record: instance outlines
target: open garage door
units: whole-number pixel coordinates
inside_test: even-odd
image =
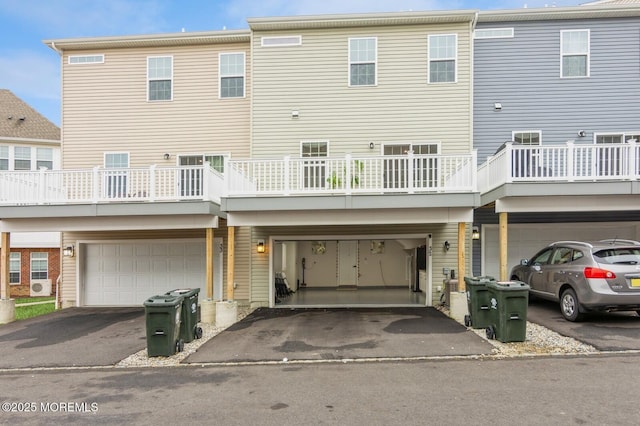
[[[612,238],[635,239],[638,234],[638,224],[629,222],[621,222],[615,223],[600,222],[596,223],[555,223],[533,224],[508,224],[508,272],[523,259],[530,258],[541,249],[552,242],[564,240],[585,241]],[[499,278],[499,230],[498,225],[483,225],[482,236],[482,274]]]
[[[141,306],[146,298],[178,288],[200,288],[203,292],[205,283],[205,240],[170,241],[144,240],[132,242],[108,242],[83,244],[82,255],[84,260],[81,287],[83,306]]]

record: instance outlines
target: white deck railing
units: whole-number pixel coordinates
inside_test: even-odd
[[[79,203],[99,203],[139,201],[209,200],[219,203],[224,189],[224,180],[221,174],[213,170],[207,165],[201,166],[130,168],[99,168],[76,170],[49,170],[43,169],[39,171],[0,171],[0,205],[58,204]]]
[[[476,152],[464,155],[415,155],[411,153],[401,156],[356,157],[349,155],[338,158],[329,157],[299,158],[286,157],[281,159],[228,160],[225,167],[227,183],[227,196],[238,196],[334,194],[382,193],[466,192],[476,192]]]
[[[504,149],[492,156],[478,168],[478,183],[480,192],[484,193],[506,183],[521,182],[557,181],[565,182],[588,181],[638,180],[640,176],[640,145],[633,141],[625,144],[602,144],[576,145],[572,140],[565,145],[545,146],[515,145],[511,143],[506,143]]]

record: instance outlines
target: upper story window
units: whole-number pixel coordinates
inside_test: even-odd
[[[9,278],[10,284],[21,284],[21,253],[17,252],[10,252],[9,274]]]
[[[231,98],[244,97],[245,89],[245,53],[220,53],[219,58],[220,94],[220,98]]]
[[[561,33],[561,77],[565,78],[578,77],[588,77],[590,72],[589,67],[590,45],[590,30],[563,30]]]
[[[208,162],[211,168],[221,173],[224,173],[224,166],[225,158],[229,158],[231,156],[227,154],[208,154],[204,156],[206,162]]]
[[[374,36],[367,38],[349,38],[349,86],[373,86],[377,84],[376,76],[377,58],[377,40]]]
[[[0,146],[0,170],[8,170],[9,168],[9,147],[7,146]]]
[[[32,252],[31,255],[31,280],[42,279],[48,279],[48,253],[44,252]]]
[[[457,42],[457,34],[445,34],[443,35],[430,35],[428,39],[429,77],[428,79],[429,83],[445,83],[456,82]]]
[[[89,64],[104,63],[104,57],[103,53],[98,55],[72,55],[68,57],[68,63],[73,65],[80,64]]]
[[[512,134],[512,140],[517,143],[524,145],[540,145],[541,141],[541,131],[513,131]]]
[[[103,185],[104,185],[104,195],[111,198],[119,198],[127,196],[128,186],[128,174],[126,170],[117,170],[106,173],[105,174]],[[129,167],[129,153],[124,152],[115,152],[113,153],[105,153],[104,158],[104,166],[108,169],[121,169]]]
[[[42,167],[46,167],[47,169],[52,170],[53,168],[53,149],[49,148],[36,148],[36,168],[39,169]]]
[[[163,57],[148,57],[148,68],[147,72],[148,76],[148,101],[163,101],[172,100],[173,59],[170,55]]]
[[[474,39],[483,39],[506,38],[514,38],[514,28],[484,28],[482,29],[477,29],[473,32]]]
[[[31,147],[22,147],[16,146],[14,149],[14,170],[31,170]]]
[[[631,141],[640,142],[640,132],[634,132],[632,133],[626,133],[604,134],[597,134],[595,140],[596,144],[616,144],[627,143]]]

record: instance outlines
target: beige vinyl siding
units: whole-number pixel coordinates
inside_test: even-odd
[[[442,286],[445,278],[443,274],[443,268],[455,269],[457,277],[458,267],[457,245],[458,223],[450,224],[398,225],[377,226],[367,225],[354,226],[312,227],[254,227],[252,244],[254,248],[258,239],[264,239],[268,242],[270,236],[303,237],[307,235],[316,237],[324,235],[333,236],[339,235],[345,239],[353,235],[361,236],[408,235],[425,235],[432,234],[432,267],[433,289],[432,300],[437,301],[440,295],[436,291],[436,286]],[[274,284],[269,275],[269,253],[258,255],[256,250],[252,250],[251,278],[252,282],[251,291],[251,301],[253,305],[268,305],[270,287]],[[465,254],[467,275],[470,274],[471,260],[471,245],[470,232],[466,232]],[[445,241],[449,241],[450,245],[449,251],[445,251],[443,247]],[[466,230],[470,229],[469,223]]]
[[[380,143],[410,141],[442,141],[442,153],[466,153],[472,149],[470,128],[471,122],[470,37],[468,24],[423,26],[395,26],[348,29],[260,32],[255,32],[253,44],[253,59],[256,64],[253,77],[254,91],[252,118],[252,157],[277,157],[289,154],[298,155],[300,140],[330,140],[330,155],[341,155],[348,152],[372,154],[368,146],[370,141],[375,142],[378,150]],[[457,83],[428,84],[428,38],[429,34],[458,34]],[[350,37],[377,37],[377,86],[349,87],[348,43]],[[262,36],[281,36],[302,34],[302,46],[261,48],[260,41]],[[291,110],[299,110],[299,118],[291,119]]]
[[[152,164],[175,165],[175,156],[169,161],[163,160],[163,154],[204,153],[231,153],[233,157],[246,158],[249,153],[249,127],[251,62],[248,43],[157,48],[107,49],[103,51],[73,51],[72,54],[105,54],[105,62],[101,64],[68,65],[67,54],[62,57],[63,67],[62,81],[64,97],[63,104],[63,168],[84,168],[103,164],[103,152],[108,151],[130,151],[130,167],[145,166]],[[246,96],[242,98],[219,99],[218,61],[220,52],[244,52],[247,58],[245,84]],[[173,100],[149,102],[147,94],[147,60],[148,56],[171,56],[173,60]]]
[[[95,241],[118,241],[156,239],[166,240],[171,239],[192,239],[199,238],[205,240],[205,229],[192,229],[184,230],[178,229],[157,231],[153,230],[142,231],[110,232],[99,231],[91,232],[64,232],[62,236],[62,247],[69,245],[75,245],[78,251],[78,241],[88,242]],[[249,227],[237,227],[236,232],[235,281],[237,285],[234,298],[242,304],[248,303],[250,290],[249,269],[249,254],[250,248],[248,243],[250,231]],[[77,263],[82,257],[78,252],[75,258],[62,257],[60,297],[65,306],[74,306],[77,299],[76,288],[77,278]],[[214,230],[214,236],[223,238],[223,293],[225,300],[227,296],[228,235],[225,221],[220,221],[220,227]],[[206,282],[200,285],[201,290],[200,299],[206,297]]]

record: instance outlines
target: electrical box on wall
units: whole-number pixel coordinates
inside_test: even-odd
[[[450,272],[450,269],[448,268],[443,268],[443,275],[445,276],[449,276]]]

